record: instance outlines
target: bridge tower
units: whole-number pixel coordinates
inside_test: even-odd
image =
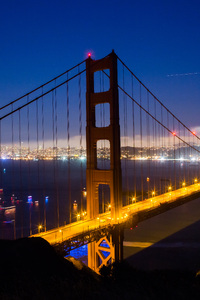
[[[86,114],[87,120],[86,135],[87,157],[86,183],[87,187],[87,214],[88,218],[96,218],[99,214],[99,184],[104,184],[109,185],[110,189],[111,219],[115,222],[121,217],[122,199],[122,186],[121,173],[120,150],[120,136],[119,113],[118,84],[117,75],[117,57],[113,50],[113,52],[104,58],[99,60],[93,60],[89,57],[86,62],[86,78],[87,82],[86,101]],[[110,143],[110,169],[103,170],[97,168],[97,140],[108,140]],[[98,71],[103,71],[108,69],[110,73],[110,83],[109,90],[104,92],[94,92],[94,73]],[[109,103],[110,109],[110,124],[106,127],[97,127],[96,124],[95,108],[97,104]]]

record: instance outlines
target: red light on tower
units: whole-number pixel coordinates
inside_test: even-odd
[[[89,52],[88,55],[88,57],[91,57],[91,52]]]
[[[176,133],[175,132],[171,133],[174,135],[172,136],[176,136]]]
[[[194,135],[196,135],[196,132],[194,131],[191,133]]]

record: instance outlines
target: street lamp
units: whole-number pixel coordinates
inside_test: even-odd
[[[59,232],[62,233],[62,242],[63,240],[63,230],[60,229]]]
[[[132,197],[132,204],[134,200],[136,203],[136,198],[134,197]]]
[[[78,212],[77,217],[77,221],[80,220],[80,214]]]
[[[38,225],[38,233],[40,233],[42,228],[42,225]]]
[[[110,212],[111,206],[111,204],[108,205],[108,209]]]

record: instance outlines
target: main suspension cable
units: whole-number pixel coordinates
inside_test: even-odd
[[[1,107],[0,106],[0,110],[1,110],[17,102],[27,96],[40,89],[41,88],[42,88],[52,82],[66,74],[79,66],[85,62],[87,60],[83,60],[83,61],[79,63],[73,67],[71,68],[59,75],[45,83],[36,88],[20,97]]]
[[[195,133],[193,132],[183,123],[165,106],[149,89],[141,82],[143,81],[140,81],[138,77],[133,73],[123,61],[117,56],[118,59],[125,67],[138,82],[150,93],[157,102],[160,102],[158,103],[169,112],[172,116],[174,118],[184,127],[192,134],[198,138],[200,141],[200,137],[195,134],[197,133],[193,134]]]

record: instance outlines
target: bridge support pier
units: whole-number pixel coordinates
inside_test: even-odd
[[[111,218],[113,222],[117,222],[121,216],[122,200],[121,164],[120,159],[120,137],[119,114],[118,85],[117,80],[117,55],[113,52],[103,59],[94,61],[90,58],[87,59],[86,66],[87,91],[86,94],[86,109],[87,121],[86,134],[87,156],[86,184],[87,186],[87,215],[89,219],[97,218],[99,214],[99,184],[104,184],[109,185],[110,189]],[[110,169],[102,170],[97,168],[97,140],[108,140],[110,143]],[[109,70],[110,76],[110,86],[108,91],[102,92],[94,92],[94,73],[98,71],[103,71],[105,70]],[[95,109],[97,104],[102,104],[104,103],[108,103],[110,107],[110,124],[106,127],[97,127],[96,122]]]
[[[116,261],[121,261],[123,258],[123,244],[124,232],[122,227],[121,229],[118,225],[112,232],[112,233],[99,239],[98,241],[95,241],[89,244],[88,245],[88,267],[89,267],[97,273],[99,273],[100,268],[104,265],[106,266]]]

